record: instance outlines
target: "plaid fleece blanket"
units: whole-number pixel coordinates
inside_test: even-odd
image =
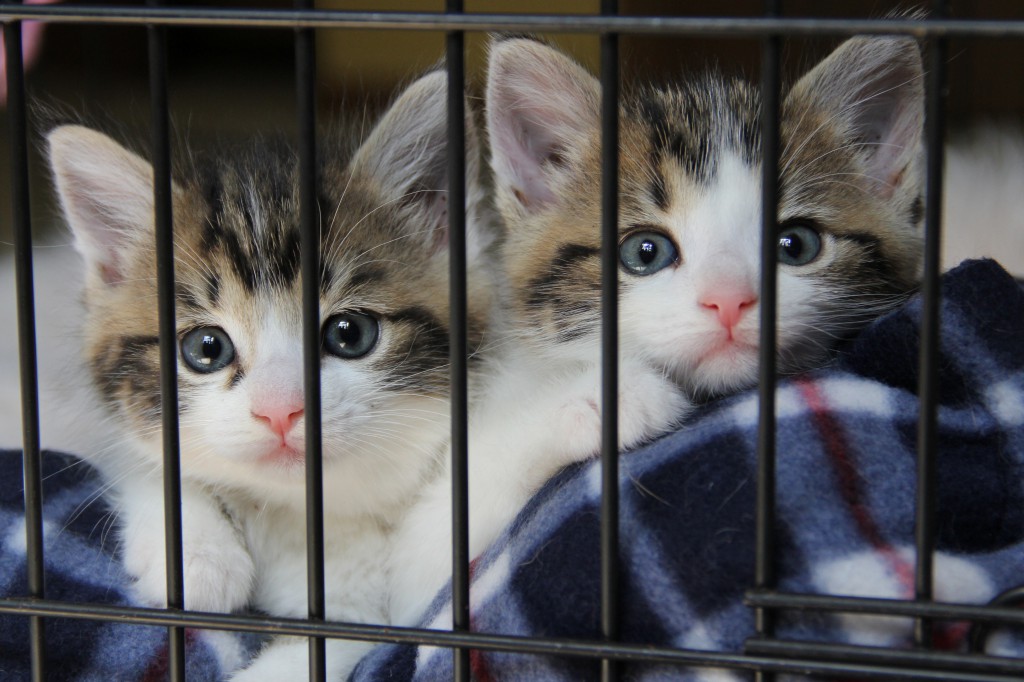
[[[781,587],[790,591],[876,597],[912,598],[919,299],[865,329],[832,367],[781,382],[777,396],[778,522]],[[752,391],[708,406],[684,428],[621,458],[621,637],[626,642],[737,652],[755,631],[752,611],[743,604],[743,593],[753,584],[757,396]],[[993,261],[968,262],[944,276],[940,368],[936,598],[955,602],[984,603],[1004,589],[1024,582],[1024,290]],[[538,493],[508,531],[475,563],[471,588],[471,624],[476,632],[600,640],[599,544],[600,464],[592,462],[561,473]],[[779,637],[886,646],[910,646],[913,624],[907,619],[787,614],[778,625]],[[470,665],[477,680],[597,680],[599,664],[584,659],[475,651]],[[374,650],[354,673],[355,680],[450,680],[452,659],[447,650],[391,644]],[[746,673],[631,663],[623,668],[623,679],[750,679]],[[450,604],[442,593],[433,606],[429,627],[451,628]],[[945,647],[960,648],[967,632],[964,624],[943,624],[939,638]],[[991,638],[1004,654],[1024,656],[1022,642],[1007,636]]]
[[[880,597],[912,596],[919,301],[915,300],[866,329],[829,368],[780,382],[777,401],[779,565],[782,588],[800,592]],[[757,396],[751,392],[708,405],[686,427],[621,458],[622,640],[709,650],[739,651],[754,631],[752,615],[741,599],[752,582]],[[939,429],[937,599],[981,604],[1024,578],[1024,290],[993,261],[973,261],[945,275],[943,286]],[[593,462],[564,471],[539,492],[497,543],[473,565],[472,629],[489,633],[599,639],[599,470]],[[127,603],[127,579],[116,562],[109,515],[94,474],[71,458],[47,453],[45,461],[47,595],[82,602]],[[47,621],[51,680],[160,680],[165,674],[164,630],[152,627],[57,619]],[[860,616],[785,614],[778,626],[779,637],[891,646],[909,646],[912,627],[909,620]],[[26,594],[20,453],[0,453],[0,595]],[[579,659],[477,651],[471,662],[477,680],[578,680],[596,677],[596,664]],[[353,673],[353,680],[450,680],[451,656],[443,649],[388,644],[375,649]],[[188,680],[217,680],[255,650],[256,640],[203,631],[188,636]],[[0,680],[27,680],[27,625],[23,617],[0,615]],[[747,679],[745,673],[631,663],[625,670],[628,679]],[[430,627],[448,628],[451,607],[442,591],[426,621]],[[1000,654],[1024,656],[1024,641],[1004,633],[989,640]],[[950,649],[962,647],[966,626],[942,623],[939,640]]]

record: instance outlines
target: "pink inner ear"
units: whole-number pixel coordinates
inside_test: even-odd
[[[70,204],[66,206],[69,224],[76,236],[76,248],[83,256],[88,266],[95,268],[104,284],[109,285],[119,284],[125,279],[123,250],[129,247],[127,236],[123,232],[110,224],[111,218],[104,213],[102,208],[93,204],[87,188],[75,187],[73,196],[68,197]]]
[[[549,181],[543,170],[544,163],[551,155],[553,139],[546,139],[545,129],[534,120],[527,120],[527,116],[538,113],[534,111],[518,111],[514,114],[506,110],[496,116],[492,126],[492,143],[494,147],[494,165],[498,182],[504,184],[524,208],[532,210],[551,203],[555,197],[548,185]]]
[[[919,145],[920,127],[917,111],[901,102],[882,132],[876,148],[870,159],[866,173],[873,181],[876,190],[883,199],[890,198],[903,181],[903,176]]]
[[[108,285],[119,284],[123,279],[120,271],[111,263],[101,262],[98,267],[102,281]]]

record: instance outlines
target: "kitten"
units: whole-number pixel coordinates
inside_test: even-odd
[[[513,517],[534,491],[562,466],[594,456],[600,449],[599,353],[600,87],[596,79],[559,51],[531,39],[509,38],[492,44],[487,87],[487,122],[497,204],[508,229],[502,257],[511,287],[502,345],[488,363],[488,390],[470,422],[470,552],[475,558]],[[760,94],[750,84],[710,74],[668,87],[641,87],[626,97],[620,109],[620,444],[624,449],[667,431],[684,418],[693,403],[755,385],[758,366],[760,217]],[[778,355],[780,372],[791,373],[824,364],[839,341],[874,317],[902,302],[918,281],[921,247],[923,86],[918,44],[907,38],[855,38],[846,42],[792,86],[782,102],[778,261]],[[451,569],[449,555],[435,548],[447,546],[450,512],[449,483],[443,478],[429,485],[395,537],[391,607],[395,623],[416,623]]]
[[[191,156],[177,172],[173,189],[185,589],[186,608],[223,613],[249,607],[280,616],[306,616],[305,477],[297,159],[285,146],[261,143],[255,150],[205,161]],[[340,142],[323,148],[319,176],[321,271],[323,453],[327,615],[332,620],[387,623],[383,564],[387,533],[418,486],[439,463],[449,436],[446,74],[433,71],[404,91],[357,149]],[[123,559],[143,603],[164,605],[165,588],[160,405],[151,165],[99,132],[73,124],[57,128],[48,135],[49,155],[59,199],[85,264],[84,360],[120,439],[115,449],[79,453],[99,468],[109,484],[117,510]],[[467,117],[467,233],[470,283],[469,340],[472,348],[481,342],[489,304],[488,231],[478,177],[477,146],[471,117]],[[235,680],[302,679],[306,674],[309,647],[304,637],[275,639]],[[328,640],[328,678],[341,679],[370,644]]]

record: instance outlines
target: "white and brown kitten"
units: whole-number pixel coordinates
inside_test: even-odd
[[[599,360],[600,86],[596,79],[562,53],[538,41],[514,37],[492,44],[487,85],[487,122],[497,203],[508,230],[502,257],[510,284],[507,315],[496,335],[503,343],[487,361],[487,392],[470,421],[470,553],[477,557],[545,480],[566,464],[594,456],[599,450]],[[621,104],[619,332],[620,344],[620,446],[629,447],[671,429],[700,400],[746,388],[756,383],[758,360],[760,223],[760,94],[748,83],[708,74],[670,86],[638,88]],[[857,38],[847,41],[787,90],[782,107],[778,255],[778,352],[780,372],[792,373],[826,363],[838,342],[881,313],[902,302],[916,284],[920,265],[922,186],[922,67],[917,43],[907,38]],[[415,623],[450,571],[448,541],[451,485],[443,478],[427,487],[397,535],[391,605],[395,623]]]
[[[306,616],[304,416],[297,159],[286,146],[261,143],[254,151],[202,160],[191,155],[177,171],[173,187],[185,601],[189,609],[225,612],[248,607],[283,616]],[[446,77],[434,71],[406,88],[360,145],[343,142],[323,146],[318,181],[321,260],[323,467],[327,616],[334,620],[387,623],[383,565],[388,531],[426,476],[439,466],[449,435]],[[151,165],[106,136],[82,126],[63,126],[48,134],[49,155],[60,201],[85,265],[85,326],[83,354],[99,398],[111,417],[117,435],[114,447],[79,454],[98,467],[109,483],[117,511],[122,555],[143,603],[165,604],[161,431]],[[481,342],[489,310],[488,241],[472,117],[467,117],[467,222],[470,280],[469,341],[473,347]],[[309,654],[306,639],[280,638],[272,642],[235,680],[304,679]],[[370,645],[328,639],[328,678],[340,679]]]

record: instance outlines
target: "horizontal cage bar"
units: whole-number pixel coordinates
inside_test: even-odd
[[[464,647],[482,650],[592,658],[611,658],[622,661],[664,663],[695,667],[699,666],[824,675],[849,674],[871,679],[895,679],[1000,682],[1019,679],[1019,676],[987,675],[864,664],[843,664],[811,659],[770,657],[696,650],[657,648],[641,644],[608,644],[575,640],[505,636],[480,633],[458,633],[447,631],[334,623],[313,623],[305,620],[192,612],[172,612],[159,609],[123,607],[28,599],[0,599],[0,613],[62,617],[110,621],[127,621],[147,625],[175,625],[221,630],[254,632],[278,635],[319,636],[338,638],[350,638],[376,642],[417,643],[446,647]]]
[[[925,602],[904,600],[787,593],[766,591],[748,591],[744,601],[748,606],[798,610],[817,610],[834,612],[857,613],[890,616],[925,617],[943,620],[968,620],[1015,625],[1024,625],[1024,609],[983,605],[970,605],[929,601]]]
[[[1024,20],[901,19],[854,19],[673,17],[483,14],[351,12],[328,10],[260,10],[209,8],[172,8],[77,6],[0,5],[0,21],[34,20],[54,23],[163,25],[234,28],[280,28],[375,29],[451,31],[476,31],[649,34],[667,34],[712,37],[755,38],[773,34],[804,37],[849,36],[860,34],[905,34],[920,38],[929,36],[1007,38],[1024,38]]]
[[[941,651],[905,650],[877,647],[845,645],[810,641],[751,639],[745,643],[744,652],[753,655],[808,658],[839,663],[867,663],[937,670],[1024,675],[1024,660],[974,654],[964,654]]]

